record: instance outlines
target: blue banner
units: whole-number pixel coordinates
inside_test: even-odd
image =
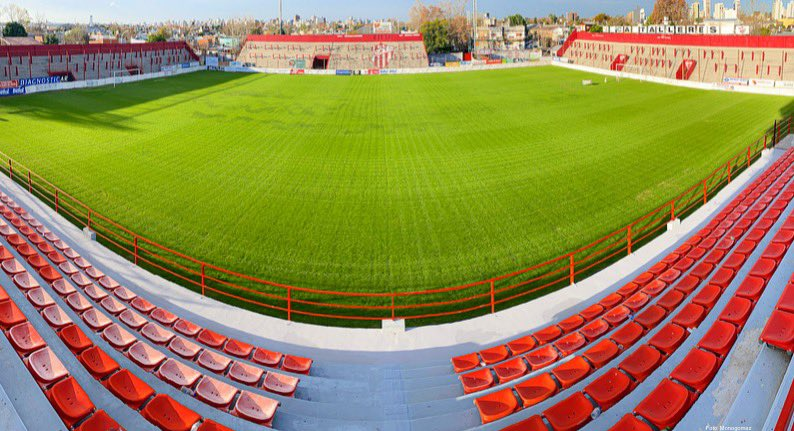
[[[0,97],[12,96],[17,95],[23,95],[26,93],[26,89],[23,87],[19,88],[12,88],[0,89]]]
[[[19,80],[19,87],[23,87],[35,85],[51,84],[63,82],[68,82],[68,76],[47,76],[49,77],[25,78]]]
[[[352,70],[336,70],[336,75],[341,76],[351,76],[352,74]]]

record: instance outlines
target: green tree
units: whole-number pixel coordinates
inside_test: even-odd
[[[420,30],[423,35],[425,45],[427,52],[433,54],[450,52],[451,48],[449,36],[449,25],[448,21],[439,19],[423,23]]]
[[[516,14],[509,16],[508,19],[510,26],[525,26],[527,25],[527,21],[525,17],[523,15],[519,14]]]
[[[69,44],[88,44],[89,38],[86,27],[81,25],[73,27],[64,34],[64,43]]]
[[[607,14],[603,13],[599,13],[593,19],[594,23],[602,24],[607,23],[610,19],[610,18]]]
[[[57,36],[53,34],[49,34],[44,37],[44,44],[47,45],[55,45],[59,44],[59,40]]]
[[[20,22],[13,21],[6,24],[3,30],[3,37],[27,37],[28,34],[24,27]]]
[[[603,27],[600,25],[596,24],[592,26],[591,26],[589,30],[587,30],[591,33],[603,33]]]
[[[156,42],[167,42],[171,35],[167,28],[161,27],[158,31],[147,36],[147,42],[151,43]]]

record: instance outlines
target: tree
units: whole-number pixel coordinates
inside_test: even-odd
[[[675,24],[685,24],[688,20],[688,10],[686,0],[657,0],[655,4],[654,9],[649,19],[650,22],[656,24],[663,24],[665,17],[669,19],[670,23]]]
[[[596,24],[592,26],[591,26],[589,30],[587,30],[591,33],[603,33],[603,27],[600,25]]]
[[[166,27],[161,27],[158,31],[147,36],[147,42],[151,43],[158,42],[166,42],[171,36],[170,32]]]
[[[22,24],[23,26],[27,26],[30,24],[31,20],[30,16],[27,10],[21,7],[14,4],[8,4],[0,9],[0,16],[5,16],[8,22],[16,22]]]
[[[510,26],[525,26],[527,25],[527,21],[525,17],[523,15],[519,14],[515,14],[513,15],[512,15],[507,18],[509,22]]]
[[[69,44],[89,44],[89,36],[86,27],[81,25],[73,27],[64,34],[64,43]]]
[[[49,34],[44,37],[44,44],[47,45],[55,45],[59,44],[59,40],[57,36],[53,34]]]
[[[409,12],[410,22],[410,27],[416,30],[423,32],[422,28],[425,24],[436,21],[445,21],[447,44],[450,50],[464,50],[468,48],[471,32],[471,26],[465,12],[466,0],[453,0],[441,2],[437,5],[426,6],[421,0],[417,0]]]
[[[449,36],[449,23],[445,20],[437,19],[433,21],[424,23],[420,30],[423,35],[425,46],[428,53],[433,54],[450,52],[451,48]]]
[[[3,37],[25,37],[29,35],[22,24],[18,22],[10,22],[5,25],[3,32]]]
[[[598,13],[592,20],[596,23],[601,24],[607,23],[610,19],[609,15],[608,15],[604,13]]]
[[[255,34],[262,31],[260,26],[254,18],[248,17],[244,17],[240,18],[234,18],[226,21],[221,28],[221,31],[224,35],[236,38],[241,41],[251,34]]]

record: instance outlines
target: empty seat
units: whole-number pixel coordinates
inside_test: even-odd
[[[311,366],[313,362],[312,359],[302,357],[298,357],[293,355],[286,355],[282,365],[282,369],[286,371],[298,374],[303,374],[308,375],[310,371]]]
[[[229,370],[228,376],[233,380],[250,386],[255,386],[260,381],[264,371],[263,369],[243,363],[237,362],[233,362]]]
[[[555,376],[562,386],[563,389],[568,388],[581,380],[588,375],[589,375],[592,369],[589,363],[580,356],[577,356],[572,359],[556,367],[552,370],[552,374]]]
[[[521,399],[525,408],[539,403],[553,396],[558,390],[557,384],[550,374],[543,373],[517,384],[514,389]]]
[[[56,305],[51,306],[46,308],[42,311],[42,315],[51,327],[58,328],[63,327],[72,323],[72,321],[60,307]],[[0,304],[0,322],[2,322],[2,304]]]
[[[733,279],[735,275],[734,271],[730,269],[726,268],[720,268],[714,275],[709,283],[719,286],[723,290],[730,284]]]
[[[166,359],[162,353],[146,344],[139,341],[132,345],[127,352],[127,356],[138,365],[145,370],[150,371],[156,368]]]
[[[154,305],[144,299],[140,297],[136,297],[136,298],[132,300],[130,304],[137,310],[142,313],[148,315],[155,307]]]
[[[758,300],[763,292],[767,282],[765,279],[759,277],[747,276],[740,285],[736,292],[736,295],[750,299],[754,301]]]
[[[733,324],[739,327],[743,327],[749,316],[752,310],[753,304],[749,299],[735,296],[731,298],[719,317],[719,319]]]
[[[34,289],[40,287],[40,285],[31,274],[27,272],[23,272],[17,274],[13,276],[13,281],[16,286],[23,290],[27,290]]]
[[[670,376],[672,378],[691,387],[699,392],[703,392],[715,375],[719,367],[719,361],[717,356],[712,353],[700,349],[694,348],[688,354],[675,369]]]
[[[647,424],[631,414],[625,414],[611,429],[610,427],[609,431],[653,431],[653,429]]]
[[[267,426],[271,425],[278,403],[274,400],[243,390],[234,407],[233,414],[247,420]]]
[[[593,340],[598,338],[602,335],[609,331],[610,327],[608,323],[602,319],[598,319],[593,321],[581,329],[579,332],[583,335],[589,340]]]
[[[700,279],[694,276],[689,275],[677,283],[674,288],[682,292],[683,293],[688,294],[692,292],[700,283]]]
[[[562,335],[562,329],[555,325],[552,325],[534,333],[533,335],[540,345],[545,344],[554,341]]]
[[[205,419],[196,431],[234,431],[229,428],[219,424],[218,423],[208,419]]]
[[[88,266],[90,267],[85,268],[85,273],[90,277],[95,280],[98,280],[105,276],[103,272],[92,266]]]
[[[458,376],[463,386],[464,393],[468,394],[484,390],[494,385],[494,380],[490,370],[486,368],[483,368]]]
[[[701,348],[708,350],[721,356],[725,356],[732,347],[737,337],[737,328],[732,324],[718,320],[711,327],[702,338],[698,345]]]
[[[277,367],[281,361],[283,355],[281,353],[275,352],[260,348],[256,348],[253,355],[252,360],[259,364],[270,367]],[[465,357],[461,357],[453,359],[453,363],[455,370],[457,373],[465,371],[463,368],[470,370],[480,365],[479,359],[476,354],[470,354]]]
[[[141,334],[148,339],[157,344],[165,345],[172,340],[175,336],[174,332],[169,331],[154,323],[147,323],[141,330]]]
[[[68,296],[66,300],[67,304],[74,310],[80,313],[92,308],[92,304],[83,295],[78,292],[75,292]]]
[[[594,304],[586,308],[579,313],[586,321],[590,321],[595,318],[601,315],[605,311],[604,307],[598,304]]]
[[[42,348],[46,346],[46,343],[32,325],[28,322],[23,322],[11,328],[8,333],[8,338],[14,348],[19,354],[24,355]]]
[[[60,417],[68,427],[71,427],[94,411],[95,407],[91,400],[82,388],[72,376],[55,384],[47,393],[47,397]]]
[[[656,426],[661,429],[670,428],[674,427],[680,420],[686,412],[690,403],[690,398],[689,393],[685,387],[673,382],[668,379],[664,379],[654,390],[645,397],[636,408],[635,413],[640,415]]]
[[[794,351],[794,313],[790,313],[782,310],[773,310],[760,336],[760,340],[768,344],[790,352]]]
[[[100,305],[107,311],[113,315],[118,315],[127,309],[121,302],[109,296],[101,301]]]
[[[220,349],[226,341],[226,337],[223,336],[213,331],[207,329],[203,329],[199,334],[197,338],[199,342],[215,349]]]
[[[669,311],[675,310],[683,300],[685,296],[681,291],[675,290],[671,290],[663,295],[657,302],[656,306],[657,305],[664,308]]]
[[[119,364],[99,347],[95,346],[84,351],[78,358],[83,365],[96,379],[101,380],[119,369]]]
[[[665,317],[667,313],[665,309],[657,305],[652,305],[640,313],[635,317],[634,322],[635,322],[643,326],[644,328],[649,329],[655,328],[658,323]]]
[[[638,292],[627,299],[623,304],[628,307],[635,312],[639,310],[647,304],[650,298],[646,293]]]
[[[174,330],[178,332],[183,335],[190,337],[194,337],[200,332],[202,328],[195,324],[189,321],[183,319],[179,319],[173,326]]]
[[[554,342],[554,346],[559,350],[562,356],[567,356],[573,353],[578,350],[588,342],[583,335],[578,332],[575,332],[561,338]]]
[[[502,384],[514,380],[526,374],[528,370],[527,364],[525,362],[522,357],[515,357],[501,364],[499,364],[493,367],[493,371],[497,376],[501,385]]]
[[[513,413],[518,407],[518,403],[511,389],[505,389],[484,396],[476,399],[474,402],[478,410],[483,423],[489,423],[505,417]]]
[[[619,368],[631,375],[635,380],[642,381],[656,369],[662,360],[662,356],[659,351],[647,345],[641,345],[638,349],[633,352],[620,363]]]
[[[585,387],[584,392],[588,394],[598,405],[603,412],[610,408],[624,397],[632,388],[632,381],[627,375],[621,372],[617,368],[612,368]]]
[[[534,415],[513,425],[507,427],[502,430],[505,431],[547,431],[548,429],[546,425],[542,419],[540,415]]]
[[[198,414],[178,403],[169,396],[164,394],[159,394],[154,397],[144,408],[141,413],[147,420],[165,431],[190,431],[192,428],[201,418]]]
[[[606,309],[609,309],[618,304],[624,299],[620,294],[612,293],[601,300],[597,303],[602,306]]]
[[[113,347],[119,350],[124,350],[137,341],[137,338],[127,331],[122,328],[117,324],[112,324],[103,330],[102,334],[103,338],[109,342]]]
[[[101,277],[100,277],[98,281],[100,285],[109,290],[113,290],[119,288],[120,286],[118,282],[112,278],[106,275],[105,275]],[[135,298],[133,297],[129,299]]]
[[[170,326],[177,320],[177,316],[170,312],[161,308],[157,308],[151,312],[150,317],[156,321],[166,326]]]
[[[228,341],[224,347],[224,352],[236,357],[241,358],[248,358],[253,350],[254,347],[251,345],[232,338]]]
[[[231,359],[222,355],[207,350],[203,350],[200,354],[196,362],[201,366],[216,373],[221,374],[227,369],[231,362]]]
[[[595,368],[600,368],[617,356],[620,350],[617,344],[616,344],[610,340],[603,340],[584,352],[583,356],[589,360],[593,364]]]
[[[38,309],[42,309],[55,304],[53,299],[43,288],[39,287],[28,291],[26,295],[31,304]]]
[[[147,400],[155,394],[154,390],[142,380],[126,369],[122,370],[110,376],[106,382],[106,386],[114,395],[132,408],[137,410]]]
[[[490,365],[495,363],[500,362],[507,358],[510,355],[505,346],[500,345],[492,348],[480,351],[479,355],[482,360],[486,365]]]
[[[666,325],[649,340],[649,344],[667,354],[672,353],[685,340],[689,333],[682,327],[671,323]]]
[[[104,290],[93,284],[84,287],[84,293],[92,299],[97,302],[101,301],[108,297],[108,294]]]
[[[32,353],[27,360],[27,365],[35,379],[42,385],[49,385],[67,376],[68,372],[52,350],[48,346]]]
[[[92,308],[85,311],[81,316],[84,322],[95,331],[100,331],[112,324],[112,321],[106,316],[95,308]]]
[[[175,336],[168,345],[169,350],[175,353],[181,357],[189,360],[193,360],[200,351],[201,347],[196,344],[189,341],[179,336]]]
[[[556,349],[549,345],[548,345],[531,352],[524,356],[533,371],[547,366],[557,361],[559,354]]]
[[[137,295],[128,289],[124,287],[117,287],[113,289],[103,285],[107,290],[113,290],[114,295],[121,300],[125,302],[129,302],[135,299]],[[102,284],[101,282],[100,280],[100,284]]]
[[[667,288],[667,284],[662,281],[658,279],[653,281],[647,285],[642,289],[642,292],[651,296],[656,296]]]
[[[626,320],[631,313],[631,310],[627,307],[622,305],[617,307],[616,307],[606,313],[603,317],[604,320],[612,326],[616,326]]]
[[[579,315],[575,315],[570,317],[559,322],[558,326],[564,331],[562,332],[568,333],[576,329],[577,329],[583,325],[585,321],[583,317]]]
[[[62,329],[58,334],[61,339],[73,353],[78,354],[94,344],[91,341],[77,325],[71,324]]]
[[[643,335],[644,331],[642,326],[634,322],[627,322],[609,337],[623,349],[625,349],[633,345]]]
[[[79,269],[70,262],[67,262],[69,261],[59,264],[59,266],[60,270],[68,276],[70,277],[74,275],[79,273]]]
[[[294,377],[272,372],[266,373],[265,378],[262,384],[262,388],[268,391],[286,396],[292,396],[296,391],[299,379]]]
[[[542,413],[555,430],[562,431],[574,430],[580,428],[591,420],[591,415],[593,407],[590,401],[586,398],[582,392],[576,392],[575,394],[559,402]]]
[[[755,264],[752,269],[750,273],[751,276],[758,277],[768,281],[774,273],[777,266],[777,262],[771,259],[761,258]]]
[[[53,288],[59,295],[64,296],[70,295],[76,291],[75,287],[65,280],[63,279],[59,279],[50,284]]]
[[[123,428],[103,410],[99,410],[88,419],[75,429],[75,431],[118,431]]]
[[[717,301],[720,297],[722,293],[722,289],[718,286],[710,283],[702,289],[693,297],[692,302],[703,306],[708,309],[712,308]]]
[[[201,376],[199,372],[192,368],[182,364],[176,360],[168,358],[163,364],[158,371],[158,375],[164,380],[170,384],[178,388],[191,388]]]
[[[84,288],[93,284],[92,280],[91,280],[81,273],[80,272],[76,272],[70,276],[70,278],[74,284],[82,288]]]
[[[148,323],[148,321],[138,314],[130,309],[127,309],[119,315],[119,320],[126,325],[131,328],[135,330],[139,329]]]
[[[691,329],[698,326],[706,316],[706,311],[704,307],[700,305],[688,302],[674,318],[672,322],[682,327]]]
[[[204,377],[198,384],[195,391],[197,397],[204,402],[217,408],[225,409],[230,405],[238,390],[232,386],[217,380],[210,377]]]

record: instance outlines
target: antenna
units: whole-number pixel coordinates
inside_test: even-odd
[[[473,32],[473,36],[472,41],[473,39],[472,51],[476,53],[478,30],[478,21],[477,4],[477,0],[473,0],[473,26],[472,24]]]

